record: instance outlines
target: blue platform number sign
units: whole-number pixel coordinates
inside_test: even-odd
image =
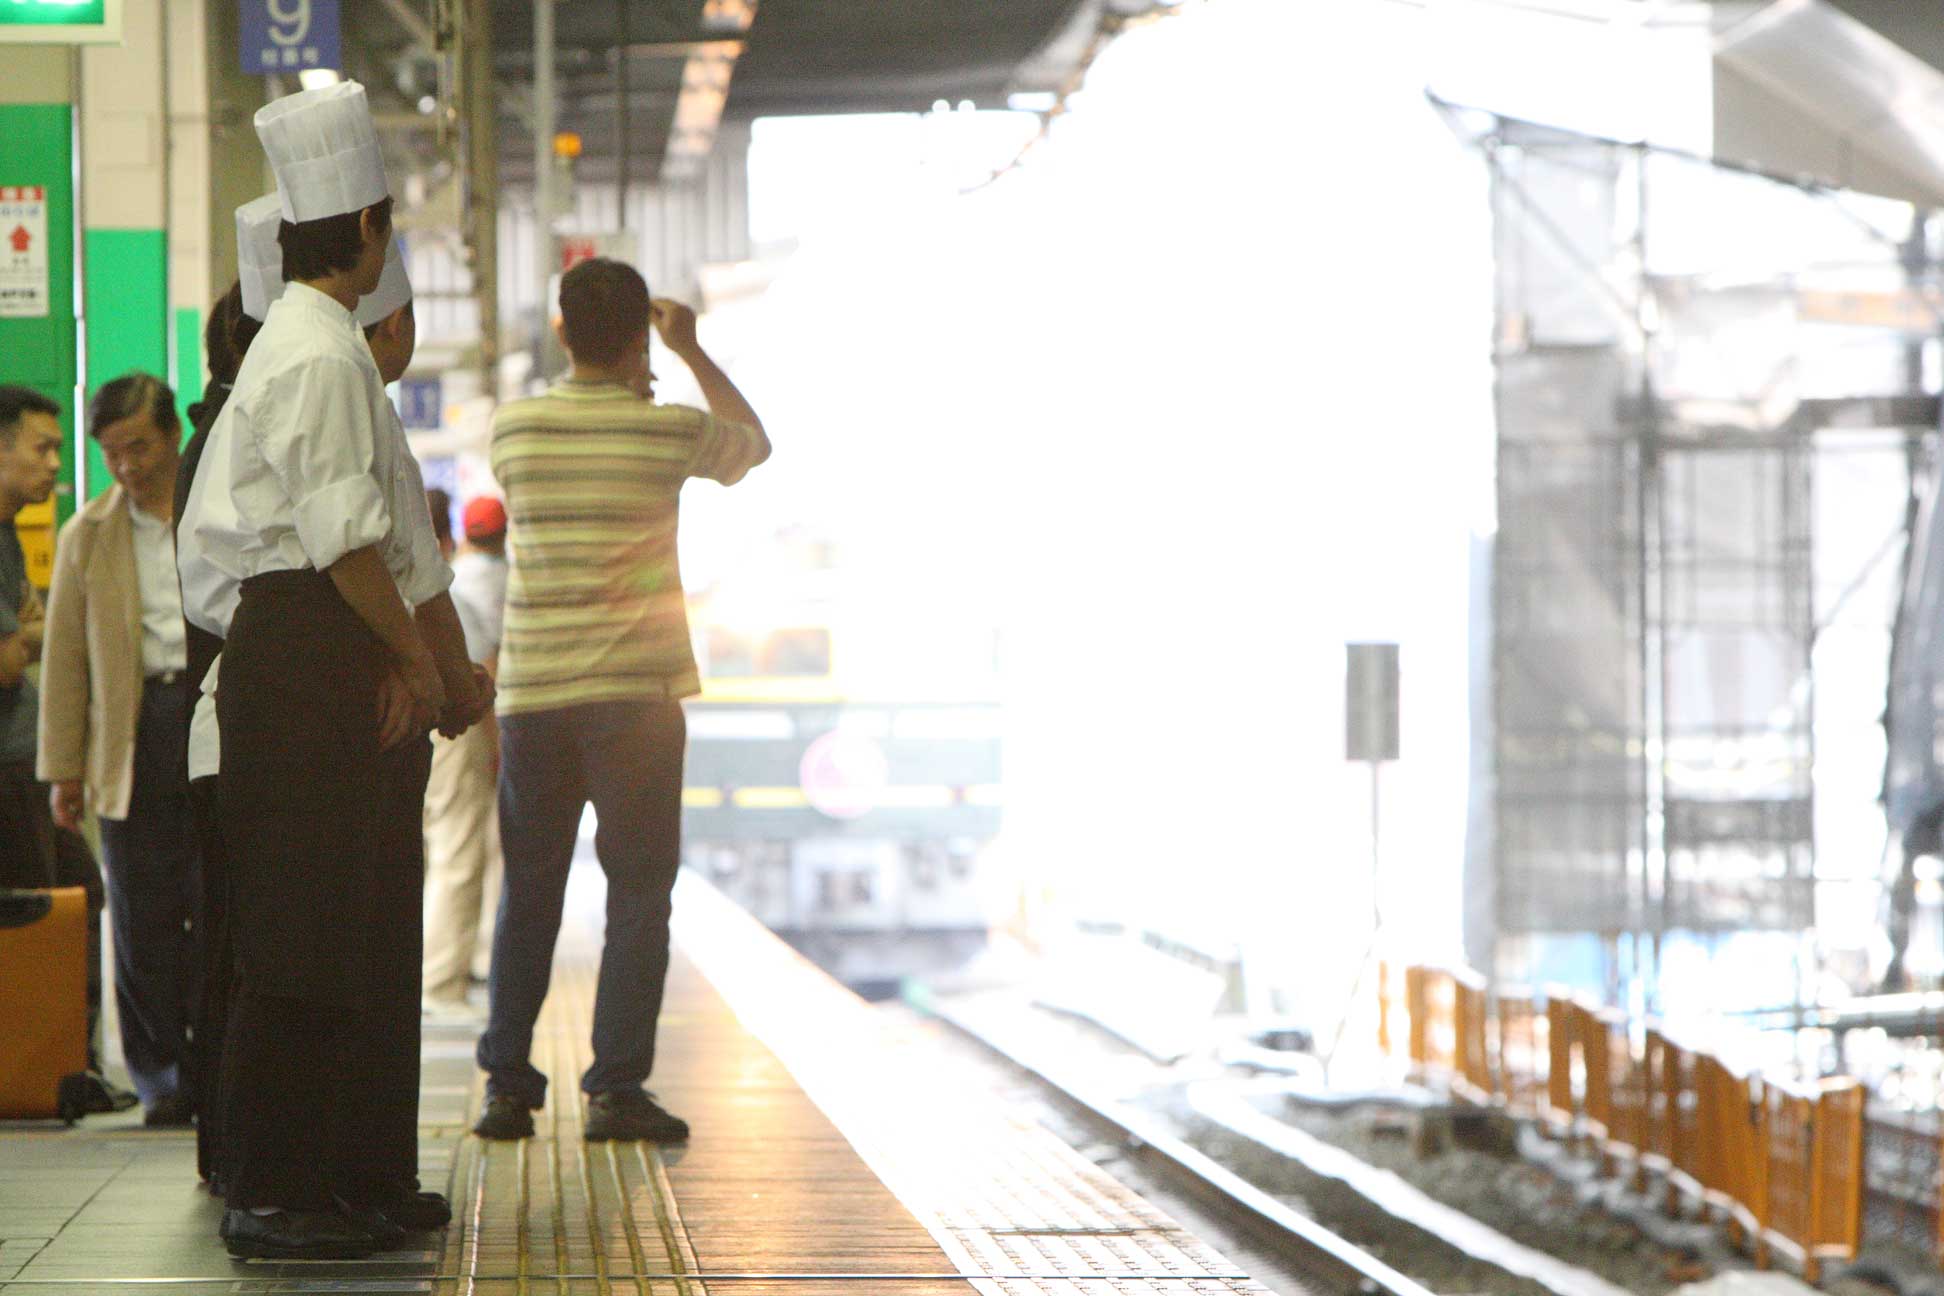
[[[244,74],[296,73],[309,69],[341,67],[340,0],[241,0],[241,64]]]
[[[401,422],[407,428],[413,430],[437,430],[443,425],[443,404],[440,378],[409,378],[401,380],[398,386],[398,402]]]

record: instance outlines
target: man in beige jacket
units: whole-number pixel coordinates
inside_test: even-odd
[[[125,1059],[150,1125],[188,1125],[194,1110],[184,1065],[199,976],[192,923],[201,890],[187,786],[187,734],[193,699],[186,676],[186,647],[171,525],[181,429],[171,389],[157,378],[137,373],[110,382],[90,402],[88,432],[99,444],[116,486],[83,508],[60,532],[47,612],[38,749],[38,776],[51,786],[52,816],[61,827],[76,828],[88,803],[99,817],[113,938],[116,996]]]

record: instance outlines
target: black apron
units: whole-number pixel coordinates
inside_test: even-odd
[[[430,742],[420,737],[390,752],[379,751],[377,688],[387,660],[383,645],[323,574],[308,570],[270,573],[246,580],[224,647],[217,707],[221,738],[220,814],[231,870],[232,935],[238,975],[253,993],[363,1008],[416,995],[423,865],[419,815],[430,757]]]

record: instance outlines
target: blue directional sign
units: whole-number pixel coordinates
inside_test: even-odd
[[[441,382],[439,378],[405,378],[398,383],[398,401],[401,423],[409,430],[435,430],[443,426],[443,408]]]
[[[342,68],[340,0],[241,0],[241,67],[245,74],[295,73],[314,68]]]

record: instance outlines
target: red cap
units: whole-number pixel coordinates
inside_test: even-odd
[[[470,540],[504,533],[507,528],[507,516],[502,502],[495,497],[482,495],[469,500],[462,511],[462,524],[466,538]]]

